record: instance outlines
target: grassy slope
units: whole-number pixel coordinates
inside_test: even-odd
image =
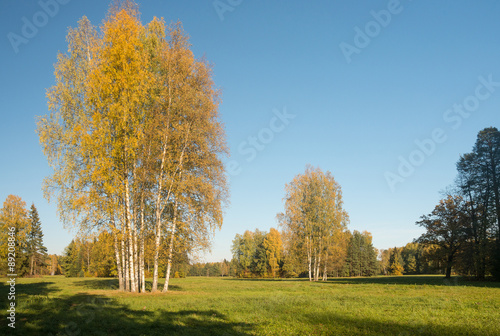
[[[463,282],[455,278],[448,282],[437,276],[405,276],[400,277],[350,278],[333,279],[325,283],[311,283],[301,280],[251,280],[204,278],[173,279],[170,294],[141,294],[119,293],[111,288],[117,284],[115,279],[49,277],[34,279],[18,279],[16,331],[6,327],[7,287],[3,278],[0,290],[0,308],[3,312],[0,327],[0,335],[150,335],[500,335],[500,283]]]

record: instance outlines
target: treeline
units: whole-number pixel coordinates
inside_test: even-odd
[[[457,163],[458,175],[452,192],[448,193],[439,203],[430,214],[422,216],[416,224],[423,227],[427,230],[417,241],[429,248],[429,256],[446,269],[446,277],[450,276],[453,269],[456,273],[483,279],[492,275],[498,279],[500,278],[500,133],[497,128],[489,127],[479,132],[472,152],[462,155]]]
[[[301,260],[292,250],[288,250],[285,246],[291,246],[292,242],[283,243],[283,239],[290,239],[272,227],[269,232],[257,230],[253,231],[245,231],[242,235],[237,234],[233,240],[232,249],[233,258],[230,263],[229,275],[241,277],[261,277],[265,278],[272,277],[308,277],[308,266],[307,261]],[[336,241],[335,252],[330,258],[321,276],[325,279],[329,276],[370,276],[378,274],[379,266],[377,259],[377,250],[373,247],[371,234],[365,231],[361,233],[357,231],[344,231],[341,238]]]
[[[111,232],[103,231],[97,235],[74,238],[65,249],[63,254],[60,258],[60,262],[62,269],[64,275],[68,277],[118,277],[118,271],[114,247],[115,240]],[[189,265],[189,260],[185,249],[178,249],[172,253],[171,259],[173,264],[171,271],[172,275],[181,274],[183,278],[187,273]],[[145,241],[144,260],[144,274],[145,278],[152,278],[154,274],[154,261],[155,259],[153,238]],[[160,278],[166,276],[168,255],[166,248],[168,242],[163,242],[162,251],[159,255],[159,261],[158,274]]]
[[[113,248],[114,240],[111,234],[107,232],[102,232],[99,235],[92,238],[74,238],[65,249],[64,254],[59,257],[61,273],[68,277],[118,277],[116,263]],[[184,252],[176,255],[172,258],[175,262],[171,270],[173,278],[183,278],[187,276],[196,276],[219,277],[235,275],[234,266],[229,261],[200,263],[201,262],[192,262]],[[145,278],[152,278],[154,267],[154,255],[150,253],[145,255]],[[159,276],[164,277],[167,270],[165,262],[161,262],[161,265],[158,270]],[[165,253],[160,256],[160,260],[163,261],[168,258]]]
[[[402,275],[431,274],[443,274],[445,270],[444,265],[440,260],[434,257],[434,248],[426,245],[413,242],[407,244],[403,247],[397,247],[381,250],[379,256],[380,275]]]
[[[12,195],[8,195],[0,211],[0,254],[2,262],[0,265],[0,275],[13,274],[20,276],[29,276],[52,275],[61,274],[61,268],[56,255],[47,255],[47,249],[43,243],[43,233],[39,216],[36,206],[33,203],[28,211],[26,204],[19,196]]]

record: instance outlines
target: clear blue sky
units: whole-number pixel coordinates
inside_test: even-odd
[[[223,102],[220,108],[236,173],[231,178],[231,203],[226,212],[223,228],[215,234],[213,252],[204,258],[210,262],[230,257],[230,246],[235,234],[254,229],[266,230],[277,225],[275,215],[283,209],[284,186],[309,163],[331,171],[343,188],[345,207],[351,218],[350,230],[367,230],[373,233],[375,248],[403,246],[423,232],[415,224],[421,215],[430,212],[441,197],[440,192],[452,183],[456,175],[455,164],[460,154],[471,151],[478,131],[489,126],[500,127],[500,14],[500,1],[482,1],[330,1],[250,0],[192,1],[144,0],[139,3],[144,24],[155,16],[164,17],[167,22],[181,20],[198,57],[204,56],[214,64],[215,83],[223,89]],[[0,201],[13,193],[38,206],[49,253],[61,253],[73,236],[59,221],[55,202],[49,204],[43,197],[40,184],[50,171],[35,134],[35,116],[47,113],[45,90],[54,83],[53,68],[58,51],[66,51],[66,31],[85,14],[95,24],[100,24],[107,11],[108,2],[98,0],[60,0],[59,8],[47,7],[51,15],[43,14],[44,8],[38,1],[0,1],[0,62],[1,66],[0,125]],[[284,123],[275,117],[277,112],[295,115]],[[419,150],[415,140],[424,141],[426,153]],[[392,173],[393,189],[387,181],[387,171]],[[402,157],[413,167],[400,167]],[[28,27],[32,22],[40,25],[35,32]]]

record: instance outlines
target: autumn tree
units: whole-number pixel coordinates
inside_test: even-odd
[[[380,274],[385,275],[387,275],[389,273],[390,267],[389,260],[391,252],[391,249],[381,249],[378,258],[379,258]]]
[[[256,276],[258,277],[266,275],[268,267],[268,254],[266,253],[265,240],[268,233],[256,229],[255,232],[249,231],[250,230],[245,231],[243,235],[237,234],[236,235],[232,245],[233,260],[236,262],[238,270],[238,276],[243,277]]]
[[[0,267],[1,272],[5,274],[10,273],[15,273],[19,275],[29,274],[29,260],[26,253],[26,240],[27,238],[29,225],[28,214],[26,207],[26,203],[18,196],[12,195],[8,195],[0,211],[0,255],[2,260],[8,260],[9,247],[8,247],[9,237],[13,238],[15,243],[14,245],[15,251],[13,252],[15,256],[15,272],[8,271],[6,261]],[[8,236],[10,231],[14,234],[12,236]]]
[[[265,249],[272,277],[275,278],[279,270],[279,265],[282,259],[282,251],[283,247],[282,245],[281,236],[278,230],[271,228],[269,232],[264,239],[263,245]]]
[[[53,276],[54,275],[58,275],[62,274],[62,269],[59,262],[59,256],[52,254],[53,255],[49,255],[50,261],[48,262],[49,270],[49,274]]]
[[[255,250],[255,244],[253,236],[253,232],[246,230],[243,235],[237,234],[233,240],[231,248],[233,260],[237,263],[237,270],[238,276],[244,276],[250,273],[250,268]]]
[[[462,196],[456,196],[448,195],[448,197],[440,201],[431,214],[422,216],[420,220],[416,224],[426,229],[426,232],[419,237],[418,242],[428,245],[433,245],[437,247],[435,254],[440,256],[446,262],[446,278],[451,277],[451,272],[457,253],[463,245],[466,238],[466,227],[468,219],[464,210],[465,205]]]
[[[420,274],[422,267],[422,249],[419,243],[407,243],[401,250],[401,258],[403,261],[404,274]]]
[[[324,266],[328,259],[328,247],[332,242],[336,232],[345,228],[348,221],[348,215],[343,208],[343,204],[341,188],[330,172],[324,173],[321,169],[307,166],[304,174],[297,175],[285,188],[285,212],[278,215],[280,224],[295,243],[293,245],[296,253],[306,260],[310,281],[317,281],[321,270],[328,269]]]
[[[396,247],[391,250],[391,252],[389,260],[389,274],[399,276],[403,275],[404,269],[400,251],[401,250]]]
[[[222,226],[222,209],[227,200],[227,188],[222,158],[227,152],[224,131],[218,115],[219,93],[212,80],[211,67],[205,60],[195,59],[180,22],[167,27],[162,19],[155,18],[145,26],[140,22],[138,8],[132,1],[126,0],[113,5],[99,32],[84,16],[76,29],[71,29],[68,35],[68,54],[60,54],[56,66],[56,85],[48,90],[50,115],[39,119],[37,130],[45,153],[55,172],[45,182],[46,196],[56,195],[60,214],[65,224],[74,225],[81,231],[98,233],[104,230],[111,232],[120,289],[135,292],[145,292],[145,258],[153,257],[153,291],[157,291],[160,263],[164,261],[166,269],[164,291],[168,290],[170,272],[176,254],[208,249],[211,231]]]

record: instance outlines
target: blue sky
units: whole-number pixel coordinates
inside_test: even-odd
[[[345,208],[351,216],[350,229],[372,231],[375,248],[403,246],[423,232],[415,224],[420,216],[430,212],[441,197],[440,192],[452,183],[456,175],[455,164],[461,154],[471,150],[478,132],[485,127],[500,126],[500,3],[496,1],[349,1],[229,0],[189,1],[139,1],[143,24],[149,22],[153,16],[164,17],[167,22],[180,20],[191,38],[194,54],[207,58],[214,66],[214,81],[224,91],[220,110],[231,152],[231,203],[227,209],[222,230],[215,233],[213,252],[204,256],[207,261],[230,259],[230,246],[235,234],[254,229],[266,230],[277,225],[275,215],[283,209],[284,186],[310,164],[331,171],[343,189]],[[66,51],[66,31],[85,15],[95,24],[100,24],[107,11],[107,1],[59,0],[58,8],[41,5],[55,0],[29,1],[6,0],[0,3],[0,158],[0,201],[13,193],[38,206],[49,253],[61,253],[73,236],[58,220],[56,202],[48,203],[43,197],[40,184],[50,171],[35,134],[35,116],[47,114],[45,90],[54,83],[53,68],[58,51]],[[37,32],[24,27],[37,22]],[[43,15],[44,7],[52,13]]]

